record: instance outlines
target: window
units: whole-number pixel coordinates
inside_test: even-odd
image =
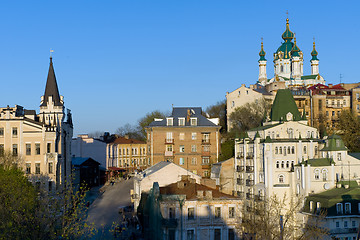
[[[279,147],[279,154],[282,154],[282,147]]]
[[[350,214],[351,212],[351,203],[345,203],[345,214]]]
[[[189,209],[188,207],[188,220],[193,220],[195,218],[195,214],[194,207],[190,207]]]
[[[229,207],[229,218],[235,218],[235,207]]]
[[[40,155],[40,145],[41,144],[37,143],[35,145],[35,153],[36,155]]]
[[[192,126],[197,126],[197,118],[190,118],[191,127]]]
[[[185,118],[179,118],[178,121],[178,125],[181,126],[185,126]]]
[[[175,208],[169,208],[169,219],[174,219],[175,217]]]
[[[48,187],[49,191],[52,191],[53,186],[53,182],[51,181],[48,182]]]
[[[49,162],[48,165],[48,173],[51,174],[53,173],[53,162]]]
[[[202,136],[202,142],[205,143],[209,143],[210,141],[210,133],[203,133]]]
[[[31,163],[26,163],[26,174],[31,174]]]
[[[18,134],[17,127],[13,127],[12,130],[12,137],[17,137]]]
[[[293,145],[292,148],[291,153],[294,154],[295,154],[295,147]]]
[[[210,161],[209,157],[202,157],[202,164],[209,164],[210,162]]]
[[[4,135],[4,128],[0,128],[0,137],[3,137]]]
[[[337,160],[340,161],[341,161],[341,153],[338,153],[337,156]]]
[[[315,180],[319,180],[320,170],[319,169],[315,169],[314,172],[314,176]]]
[[[316,204],[316,211],[319,212],[320,212],[321,208],[321,204],[322,203],[318,202]]]
[[[187,231],[187,240],[195,240],[194,230],[192,229],[188,230]]]
[[[35,174],[40,174],[40,163],[35,163]]]
[[[0,155],[3,155],[4,153],[4,144],[0,144]]]
[[[214,240],[221,240],[221,229],[214,229]]]
[[[219,207],[215,207],[215,218],[221,218],[221,208]]]
[[[180,133],[179,136],[179,140],[184,140],[185,138],[185,133]]]
[[[276,164],[276,168],[279,168],[279,161],[277,161]]]
[[[289,168],[289,161],[286,161],[286,168]]]
[[[278,182],[280,183],[284,183],[284,174],[283,176],[282,174],[278,176]]]
[[[348,221],[344,221],[344,228],[348,228]]]
[[[47,143],[47,153],[50,153],[51,151],[51,143]]]
[[[196,157],[193,157],[191,160],[191,164],[194,165],[198,164],[197,163],[197,161]]]
[[[179,165],[184,165],[184,158],[179,158]]]
[[[313,201],[310,201],[309,204],[309,209],[311,213],[313,210]]]
[[[180,152],[182,153],[185,152],[185,148],[184,145],[180,145],[179,153]]]
[[[327,177],[328,171],[327,169],[323,169],[322,172],[323,181],[327,181]]]
[[[173,118],[167,118],[167,126],[173,126]]]
[[[278,154],[278,147],[275,147],[275,154]]]
[[[168,232],[168,240],[175,240],[176,239],[175,236],[175,229],[169,229]]]
[[[204,145],[203,148],[203,152],[210,152],[210,146],[208,145]]]
[[[196,149],[196,145],[191,145],[191,152],[196,152],[197,150]]]
[[[282,161],[281,164],[281,168],[284,168],[284,161]]]
[[[235,107],[235,103],[236,102],[232,101],[232,107]]]
[[[337,220],[336,224],[336,228],[339,228],[340,226],[339,222]]]
[[[234,229],[228,229],[228,240],[235,240],[235,233]]]
[[[17,144],[13,144],[13,149],[12,154],[13,152],[13,156],[17,156],[18,154],[18,145]]]
[[[337,214],[343,214],[343,208],[342,203],[337,203],[336,206]]]
[[[304,146],[303,149],[304,154],[306,154],[306,150],[307,152],[306,146]]]
[[[192,134],[192,140],[196,140],[197,138],[197,133],[195,132],[193,133]]]
[[[209,175],[209,171],[207,170],[205,170],[203,174],[205,178],[206,177],[207,177],[211,176]]]
[[[352,226],[353,228],[356,227],[356,222],[354,221],[352,221]]]
[[[171,151],[169,152],[173,151],[173,146],[171,145],[166,145],[166,151]]]

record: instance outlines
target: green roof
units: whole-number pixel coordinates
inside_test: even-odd
[[[355,158],[360,160],[360,153],[359,152],[355,152],[353,153],[349,153],[347,154]]]
[[[286,21],[287,21],[286,25],[286,29],[284,33],[283,32],[282,37],[286,42],[287,40],[287,42],[292,40],[294,37],[294,33],[290,31],[289,26],[289,20],[287,17]]]
[[[314,79],[319,75],[305,75],[300,77],[302,78],[300,79],[305,80],[310,79]]]
[[[296,39],[295,39],[293,47],[291,51],[291,55],[294,56],[295,56],[299,57],[300,55],[299,54],[300,50],[297,45],[296,43]]]
[[[258,138],[260,138],[259,132],[257,131],[255,135],[255,139]]]
[[[264,142],[267,143],[272,143],[272,138],[271,140],[270,136],[267,136]]]
[[[316,194],[311,195],[306,198],[305,204],[303,210],[306,212],[310,212],[310,206],[309,202],[312,201],[314,202],[313,209],[315,210],[311,213],[315,213],[316,209],[316,202],[320,202],[321,210],[326,210],[328,216],[332,216],[337,215],[336,208],[336,203],[343,203],[347,202],[352,203],[351,212],[343,214],[341,215],[348,215],[359,214],[358,208],[358,204],[356,204],[360,202],[360,188],[355,181],[350,181],[350,183],[349,188],[345,188],[344,185],[348,185],[349,181],[337,182],[343,186],[340,188],[335,188]]]
[[[259,131],[268,129],[276,126],[280,124],[278,123],[274,124],[273,124],[261,126],[248,130],[250,131]]]
[[[336,163],[332,160],[334,159],[328,158],[319,158],[315,159],[309,159],[301,162],[301,164],[310,165],[314,167],[323,166],[331,166],[331,164],[335,164]]]
[[[297,121],[301,120],[301,116],[299,112],[291,91],[288,89],[279,89],[277,92],[274,102],[271,110],[270,117],[272,121],[286,121],[286,115],[290,112],[293,116],[293,120]]]
[[[279,53],[280,51],[284,53],[283,57],[281,58],[285,59],[289,59],[291,54],[290,53],[293,48],[294,43],[290,41],[286,41],[284,42],[283,42],[281,46],[277,49],[276,53]],[[275,60],[279,58],[278,57],[277,55]]]
[[[259,53],[260,58],[259,61],[266,61],[265,56],[266,53],[263,48],[263,42],[261,42],[261,51]]]
[[[317,57],[318,53],[315,48],[315,40],[313,43],[313,51],[311,52],[312,58],[311,60],[319,60]]]
[[[320,151],[346,151],[348,150],[345,146],[343,141],[340,136],[334,134],[330,136],[329,136],[325,142],[326,142],[325,147]]]

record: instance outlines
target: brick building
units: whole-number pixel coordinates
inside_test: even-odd
[[[204,177],[210,177],[210,172],[211,164],[217,162],[220,150],[220,135],[219,131],[221,127],[218,124],[218,119],[208,119],[202,115],[202,110],[199,106],[194,108],[178,107],[173,109],[171,116],[161,119],[155,119],[150,125],[146,127],[147,135],[148,161],[153,165],[161,161],[171,161],[195,173]]]

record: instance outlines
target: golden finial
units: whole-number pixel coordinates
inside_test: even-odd
[[[287,20],[287,24],[289,24],[289,20],[288,15],[289,14],[287,9],[286,13],[287,17],[286,22]]]

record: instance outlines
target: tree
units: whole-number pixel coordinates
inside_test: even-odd
[[[116,134],[123,137],[127,136],[132,139],[144,140],[143,139],[143,137],[138,128],[138,127],[132,125],[128,123],[121,127],[120,127],[116,130]]]
[[[230,140],[227,140],[222,143],[221,144],[221,153],[219,157],[219,161],[223,161],[229,159],[234,156],[235,149],[234,140],[232,139],[228,139]]]
[[[248,202],[246,207],[244,206],[243,212],[241,217],[240,230],[245,239],[271,239],[275,240],[286,239],[302,240],[309,239],[322,239],[321,237],[327,235],[327,231],[323,226],[321,215],[317,221],[308,222],[308,224],[304,227],[300,213],[302,206],[303,200],[299,198],[292,198],[288,199],[285,194],[283,198],[279,198],[275,195],[272,196],[261,201]],[[282,232],[280,225],[280,218],[282,218]]]
[[[248,103],[240,107],[235,108],[234,112],[230,113],[229,119],[231,123],[231,131],[234,132],[239,132],[246,131],[252,128],[254,128],[260,126],[265,117],[267,116],[270,110],[270,104],[265,101],[266,100],[258,100],[260,101],[249,103]]]
[[[226,109],[226,100],[224,100],[217,102],[217,103],[206,108],[205,115],[206,113],[206,117],[215,118],[219,118],[220,122],[220,126],[222,127],[220,131],[221,133],[225,133],[227,132],[227,128]]]
[[[357,115],[349,110],[343,110],[340,115],[339,120],[337,127],[345,145],[347,146],[350,152],[359,152],[360,150],[360,121]]]
[[[166,117],[166,114],[157,110],[156,110],[149,113],[148,113],[142,118],[138,121],[138,129],[144,141],[145,140],[147,139],[146,134],[145,127],[149,125],[150,123],[154,121],[155,118],[159,118],[162,119]]]

